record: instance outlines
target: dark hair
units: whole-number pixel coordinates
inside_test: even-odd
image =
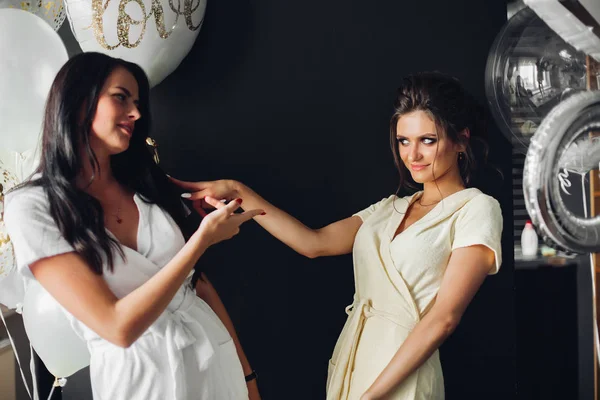
[[[111,156],[111,165],[115,179],[123,186],[139,194],[145,202],[156,204],[169,213],[183,231],[186,211],[175,186],[155,163],[145,142],[150,130],[149,85],[146,75],[138,65],[99,53],[88,52],[75,55],[59,71],[51,87],[45,110],[42,133],[42,154],[40,164],[33,175],[40,173],[41,177],[26,181],[22,186],[41,186],[48,198],[50,213],[67,242],[88,262],[91,269],[97,274],[102,275],[104,255],[110,270],[114,268],[113,257],[115,250],[124,258],[124,252],[118,241],[107,234],[104,223],[104,213],[99,201],[76,186],[75,181],[84,164],[90,163],[96,177],[99,169],[98,161],[90,145],[90,133],[100,94],[106,80],[116,68],[121,67],[130,72],[137,81],[139,89],[139,110],[141,117],[136,123],[128,149],[119,154]]]
[[[417,189],[418,185],[412,178],[400,157],[396,136],[397,122],[401,116],[418,110],[426,112],[432,119],[438,128],[445,133],[447,138],[454,143],[465,144],[464,157],[459,158],[459,172],[467,188],[473,186],[478,168],[483,166],[487,162],[488,146],[485,139],[487,131],[486,127],[487,123],[485,111],[470,94],[466,92],[457,79],[439,72],[422,72],[404,78],[398,90],[398,96],[394,106],[394,112],[390,124],[390,142],[395,161],[400,177],[399,191],[404,188]],[[466,139],[460,134],[466,129],[470,130],[470,138]]]

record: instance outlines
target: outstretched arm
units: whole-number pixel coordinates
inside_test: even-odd
[[[207,182],[186,182],[171,178],[173,182],[189,192],[186,197],[194,202],[194,207],[201,213],[207,204],[213,207],[218,207],[221,203],[217,200],[239,198],[243,199],[242,208],[247,209],[262,209],[267,214],[254,218],[259,224],[275,237],[299,253],[310,258],[346,254],[351,252],[356,234],[363,221],[358,217],[351,217],[330,224],[320,229],[313,229],[308,227],[291,215],[271,204],[247,186],[239,182],[231,180],[223,180]]]

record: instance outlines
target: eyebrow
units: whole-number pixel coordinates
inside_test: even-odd
[[[425,133],[425,134],[418,136],[417,139],[424,138],[431,136],[433,136],[437,137],[437,133]],[[405,138],[406,136],[399,134],[397,134],[397,137],[400,137]]]
[[[132,97],[131,92],[127,89],[123,87],[119,86],[118,86],[115,88],[122,90],[128,97]],[[139,100],[134,100],[134,104],[139,105]]]

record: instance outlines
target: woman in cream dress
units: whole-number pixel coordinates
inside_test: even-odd
[[[404,79],[399,91],[391,124],[392,149],[401,179],[400,189],[421,184],[423,189],[405,197],[392,195],[349,217],[320,229],[311,229],[266,201],[245,185],[229,180],[210,182],[175,182],[190,192],[198,209],[207,204],[220,209],[224,206],[217,199],[241,197],[247,207],[264,209],[267,215],[256,220],[269,232],[298,252],[310,258],[353,253],[356,288],[353,303],[347,308],[348,318],[335,347],[329,366],[327,385],[327,400],[382,399],[407,400],[444,399],[444,386],[438,348],[457,326],[466,308],[487,275],[497,273],[501,263],[500,245],[502,217],[498,201],[469,186],[477,164],[484,161],[485,146],[481,147],[483,131],[478,120],[479,108],[456,79],[437,73],[421,73]]]

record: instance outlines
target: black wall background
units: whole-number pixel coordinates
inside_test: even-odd
[[[484,71],[488,50],[506,19],[506,1],[456,0],[423,0],[418,2],[383,0],[374,2],[339,0],[291,2],[279,1],[222,0],[208,2],[205,21],[195,45],[177,70],[151,91],[154,123],[153,135],[159,144],[162,167],[171,175],[188,180],[238,179],[310,226],[317,227],[351,215],[395,191],[397,179],[388,142],[389,121],[396,88],[404,75],[423,70],[439,70],[456,76],[484,104]],[[258,371],[262,399],[324,399],[327,363],[345,320],[344,307],[352,302],[353,278],[351,256],[309,260],[297,254],[268,235],[255,222],[249,222],[238,236],[207,251],[202,264],[226,303],[254,369]],[[504,263],[500,273],[487,279],[463,318],[461,325],[441,350],[448,399],[510,399],[516,397],[514,296],[512,247],[511,148],[498,129],[490,123],[491,161],[505,173],[504,182],[491,174],[483,189],[500,200],[505,218],[503,254]],[[80,51],[66,23],[60,31],[71,55]],[[87,398],[81,393],[70,393],[66,386],[64,398]],[[73,381],[70,388],[82,387]]]

